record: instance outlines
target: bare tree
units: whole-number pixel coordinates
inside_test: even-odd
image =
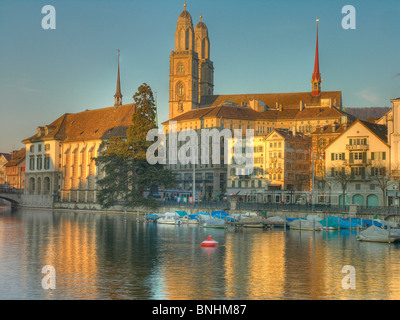
[[[341,186],[342,194],[343,207],[345,207],[345,196],[348,185],[354,180],[354,176],[352,175],[349,167],[345,166],[333,166],[329,168],[330,172],[329,181],[330,179],[331,184],[338,184]]]
[[[385,207],[387,206],[386,191],[388,187],[391,183],[393,180],[393,175],[395,171],[390,171],[383,161],[378,161],[374,163],[374,164],[371,168],[371,174],[370,176],[372,181],[376,183],[378,185],[382,192],[383,198],[383,203]]]

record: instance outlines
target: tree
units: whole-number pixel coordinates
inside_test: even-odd
[[[159,204],[152,196],[146,197],[145,192],[154,188],[154,186],[162,185],[166,187],[173,187],[175,182],[175,176],[172,171],[166,169],[160,164],[150,165],[146,158],[146,150],[152,143],[146,140],[146,136],[148,131],[156,127],[156,110],[152,90],[147,84],[143,84],[138,88],[138,92],[133,97],[135,102],[136,110],[132,118],[132,123],[127,132],[127,137],[114,137],[103,142],[100,148],[101,152],[96,161],[105,176],[97,182],[100,188],[98,200],[101,205],[106,208],[110,207],[118,203],[122,203],[127,207],[145,206],[154,208]]]
[[[342,194],[343,207],[345,207],[345,196],[348,185],[350,183],[354,180],[354,177],[348,167],[344,166],[334,166],[330,167],[330,179],[329,177],[330,182],[334,184],[338,184],[341,186]]]
[[[383,204],[385,208],[387,206],[386,195],[386,191],[390,183],[392,182],[393,178],[392,172],[390,172],[384,162],[380,161],[374,163],[374,165],[371,169],[371,180],[375,182],[378,185],[382,192],[383,200]]]

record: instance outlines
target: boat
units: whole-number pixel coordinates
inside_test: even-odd
[[[145,215],[144,220],[145,222],[150,223],[156,223],[159,218],[159,215],[155,214],[147,214],[149,215]]]
[[[289,225],[290,229],[296,230],[313,231],[321,231],[323,228],[322,224],[317,221],[313,221],[302,219],[297,219],[290,222],[289,221]]]
[[[268,217],[268,218],[264,220],[264,225],[271,227],[278,228],[284,228],[286,224],[287,226],[287,221],[281,217],[279,216],[271,216],[273,217]]]
[[[328,217],[318,222],[323,226],[323,229],[328,230],[338,230],[339,228],[340,222],[341,221],[337,219],[339,218],[333,217]]]
[[[314,221],[314,220],[319,222],[324,219],[322,218],[318,215],[312,214],[310,214],[306,216],[306,220],[313,221]]]
[[[235,220],[235,219],[229,216],[229,214],[224,211],[212,211],[211,213],[211,217],[217,218],[228,221],[229,222],[234,222]]]
[[[249,228],[262,228],[264,227],[264,223],[262,219],[261,218],[249,217],[244,217],[246,218],[242,218],[237,222],[235,223],[236,225],[237,226]]]
[[[210,218],[201,223],[201,226],[204,228],[226,228],[226,222],[224,219],[214,218]]]
[[[183,222],[179,219],[179,215],[175,212],[167,212],[161,217],[157,220],[157,223],[160,224],[179,225]]]
[[[371,226],[362,231],[359,232],[356,239],[359,241],[377,242],[386,243],[391,243],[400,241],[400,229],[385,229],[378,227],[374,225],[371,225]]]
[[[183,225],[184,224],[199,224],[199,213],[195,214],[189,214],[181,218],[180,219]]]

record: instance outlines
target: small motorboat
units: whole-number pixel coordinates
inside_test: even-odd
[[[210,234],[207,239],[202,242],[201,245],[203,247],[214,247],[218,245],[218,242],[212,239]]]

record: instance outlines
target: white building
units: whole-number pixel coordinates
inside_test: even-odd
[[[329,195],[331,204],[336,205],[343,205],[343,188],[345,191],[345,205],[356,204],[369,207],[378,206],[384,206],[387,202],[387,195],[386,190],[392,187],[393,183],[391,180],[391,150],[388,140],[387,126],[383,125],[357,120],[344,132],[325,148],[326,180],[330,187]],[[341,186],[347,182],[347,186],[344,188]]]

